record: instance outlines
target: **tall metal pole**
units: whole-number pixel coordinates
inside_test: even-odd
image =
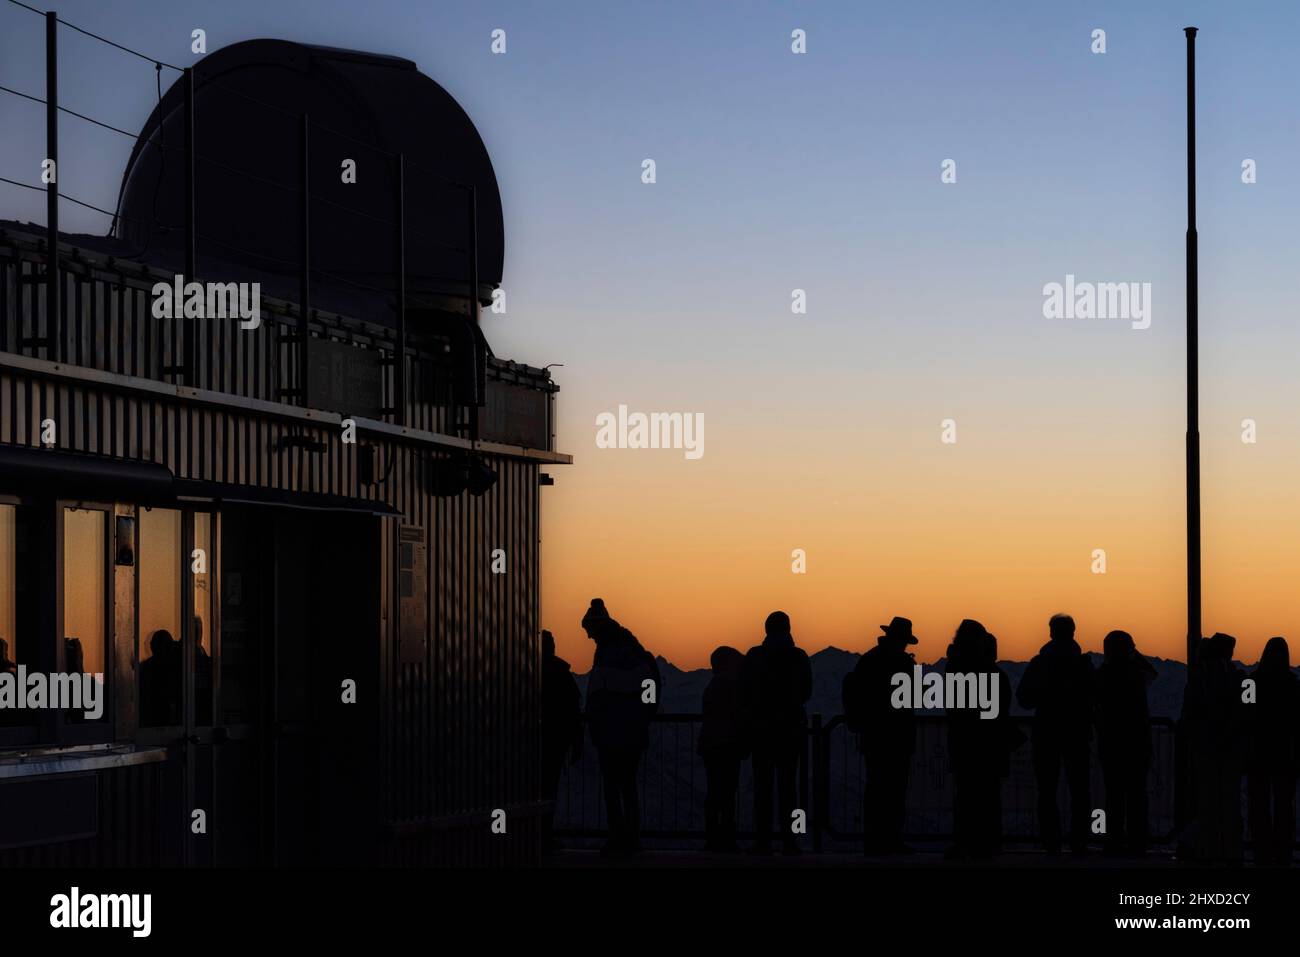
[[[1187,44],[1187,197],[1188,219],[1186,238],[1186,376],[1187,404],[1186,461],[1187,556],[1187,660],[1189,677],[1195,665],[1202,632],[1201,609],[1201,556],[1198,351],[1198,287],[1196,209],[1195,58],[1196,27],[1186,27],[1185,32]]]
[[[51,11],[45,14],[46,36],[46,92],[47,158],[52,164],[48,174],[47,193],[47,266],[46,331],[45,342],[48,357],[62,362],[64,345],[61,324],[61,304],[62,282],[59,254],[59,198],[58,177],[61,172],[58,161],[57,19],[57,14]]]

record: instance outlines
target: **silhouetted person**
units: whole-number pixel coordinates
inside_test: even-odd
[[[869,855],[902,853],[908,850],[903,840],[906,794],[911,763],[915,747],[915,716],[909,700],[905,708],[893,708],[891,701],[893,691],[892,678],[897,673],[911,674],[916,659],[906,648],[919,642],[912,634],[912,621],[896,615],[877,639],[877,645],[860,657],[853,671],[845,678],[842,691],[844,708],[850,730],[858,733],[859,748],[864,756],[866,775],[863,798],[864,851]]]
[[[81,676],[84,672],[84,652],[80,639],[71,637],[65,637],[64,658],[64,670],[65,674]],[[70,723],[82,723],[85,719],[84,710],[70,708],[66,713],[66,720]]]
[[[712,676],[703,693],[703,721],[697,749],[704,762],[707,784],[705,807],[706,848],[711,851],[733,853],[739,850],[736,841],[736,809],[741,763],[750,754],[742,701],[742,678],[745,656],[735,648],[722,646],[714,650],[710,659]]]
[[[989,632],[986,636],[986,665],[998,675],[999,689],[999,713],[994,722],[999,728],[998,739],[1001,745],[997,755],[997,776],[999,780],[990,797],[994,805],[991,815],[996,827],[993,839],[995,853],[1001,851],[1002,835],[1002,782],[1011,777],[1011,755],[1028,740],[1019,723],[1012,715],[1013,692],[1011,682],[1005,671],[998,666],[998,638]]]
[[[581,696],[570,666],[565,660],[556,656],[554,639],[550,631],[543,630],[542,635],[542,688],[541,693],[542,785],[544,799],[556,801],[560,778],[566,757],[574,764],[580,758],[582,747]],[[554,805],[545,820],[544,847],[548,853],[554,849]]]
[[[195,720],[197,725],[209,725],[213,723],[212,708],[213,699],[212,668],[212,659],[203,646],[203,621],[201,617],[193,616],[193,659],[195,699]]]
[[[1251,676],[1255,681],[1256,703],[1245,706],[1250,731],[1247,770],[1251,835],[1257,864],[1291,864],[1297,819],[1295,803],[1298,749],[1300,730],[1300,685],[1290,666],[1289,646],[1283,637],[1273,637],[1266,644],[1259,662]]]
[[[84,652],[80,638],[66,637],[65,642],[64,668],[65,673],[79,675],[84,673]]]
[[[7,673],[16,676],[17,664],[8,657],[8,642],[4,639],[0,639],[0,673]],[[0,726],[10,726],[19,724],[22,720],[22,712],[15,709],[0,708]],[[19,693],[24,693],[22,689],[18,689]]]
[[[1147,689],[1156,677],[1155,669],[1136,649],[1134,641],[1129,633],[1119,630],[1108,633],[1103,642],[1104,661],[1096,671],[1096,724],[1099,756],[1105,789],[1105,833],[1103,842],[1107,855],[1140,857],[1145,854],[1148,836],[1147,778],[1151,757],[1150,721]]]
[[[951,859],[968,858],[986,860],[995,856],[1001,837],[1001,781],[1008,764],[1010,737],[1008,726],[1011,689],[1009,680],[996,665],[996,641],[978,621],[966,619],[961,622],[949,647],[945,664],[945,675],[962,676],[966,688],[967,706],[947,709],[948,746],[953,776],[953,818],[954,842],[947,855]],[[997,687],[997,717],[983,717],[979,697],[981,675],[987,688]]]
[[[1070,798],[1070,847],[1075,854],[1086,853],[1091,811],[1089,800],[1089,752],[1094,694],[1092,665],[1075,640],[1075,623],[1069,615],[1057,614],[1049,620],[1049,640],[1027,665],[1016,694],[1022,707],[1036,712],[1031,735],[1037,792],[1037,810],[1042,842],[1050,857],[1059,855],[1061,848],[1061,818],[1056,795],[1063,766]]]
[[[648,725],[658,706],[661,685],[659,671],[653,656],[643,648],[632,633],[609,616],[602,600],[594,598],[581,624],[596,645],[592,669],[588,678],[586,707],[591,736],[598,755],[608,818],[609,840],[602,852],[605,856],[624,857],[638,853],[640,824],[637,774],[640,760],[648,745]]]
[[[752,741],[756,840],[752,850],[757,854],[771,853],[773,817],[773,783],[775,778],[783,853],[792,855],[800,852],[791,828],[798,764],[806,741],[806,721],[805,704],[811,696],[812,685],[811,668],[807,654],[795,645],[788,615],[776,610],[766,618],[764,641],[747,652],[742,672],[742,698]]]
[[[1191,784],[1190,818],[1179,847],[1180,858],[1203,863],[1239,863],[1242,859],[1241,782],[1243,770],[1242,749],[1244,742],[1242,673],[1231,660],[1236,638],[1218,632],[1199,644],[1198,666],[1189,677],[1180,724],[1188,743],[1187,755]]]
[[[179,646],[168,630],[160,629],[153,633],[150,640],[151,657],[140,664],[140,725],[148,727],[174,726],[180,724],[179,679],[180,675]]]

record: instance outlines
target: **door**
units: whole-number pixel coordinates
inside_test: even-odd
[[[379,665],[380,519],[366,514],[285,512],[277,515],[274,528],[275,602],[273,758],[275,855],[277,863],[305,865],[365,864],[377,829]]]

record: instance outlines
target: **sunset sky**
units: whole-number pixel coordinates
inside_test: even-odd
[[[1074,613],[1084,648],[1099,651],[1106,630],[1128,629],[1144,653],[1181,658],[1185,644],[1183,488],[1185,142],[1184,25],[1199,25],[1198,52],[1205,630],[1236,634],[1239,658],[1253,663],[1269,635],[1300,637],[1300,506],[1295,489],[1300,460],[1300,309],[1296,302],[1300,65],[1290,51],[1300,17],[1293,3],[1069,4],[653,3],[296,2],[158,3],[61,0],[61,16],[187,65],[191,29],[207,29],[209,48],[264,35],[407,56],[456,97],[478,126],[494,162],[505,208],[507,315],[484,317],[495,353],[539,366],[561,362],[558,447],[575,458],[543,492],[543,625],[556,633],[559,652],[584,672],[592,654],[578,621],[595,595],[649,647],[681,667],[702,667],[717,644],[752,645],[771,609],[786,609],[801,647],[865,650],[893,614],[913,618],[923,661],[940,656],[961,617],[977,617],[999,637],[1003,658],[1028,658],[1045,639],[1048,616]],[[86,42],[60,79],[66,105],[134,129],[154,101],[153,66]],[[1143,331],[1120,319],[1044,319],[1042,287],[1070,274],[1080,281],[1151,283],[1153,323]],[[623,404],[634,411],[703,413],[705,454],[596,447],[596,417]],[[130,142],[66,123],[61,181],[69,193],[111,208]],[[40,27],[0,13],[0,83],[40,91]],[[40,107],[5,100],[3,122],[23,134],[0,141],[0,175],[27,180],[42,144]],[[5,194],[8,216],[43,220],[43,197]],[[68,212],[66,229],[105,230],[104,217]],[[489,32],[507,30],[507,54],[491,55]],[[791,290],[807,290],[808,314],[791,314]],[[807,54],[790,52],[793,29],[807,31]],[[792,550],[806,550],[807,574],[791,573]],[[957,443],[940,442],[942,420],[956,420]],[[943,160],[956,160],[957,183],[940,183]],[[1092,574],[1094,548],[1106,550],[1106,574]],[[1242,184],[1244,159],[1256,161],[1258,182]],[[1245,418],[1257,422],[1257,443],[1241,442]],[[655,159],[657,183],[640,181],[645,158]],[[1106,30],[1106,54],[1090,52],[1096,28]]]

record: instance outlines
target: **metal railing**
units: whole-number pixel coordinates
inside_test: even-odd
[[[666,844],[697,843],[703,838],[706,779],[703,761],[696,749],[702,714],[657,714],[650,726],[650,745],[639,769],[642,837]],[[815,850],[861,845],[865,764],[855,735],[838,714],[827,721],[815,713],[808,728],[797,781],[797,807],[808,811],[808,838]],[[910,839],[942,840],[952,836],[952,778],[944,715],[918,715],[916,744],[908,784],[905,832]],[[556,799],[555,828],[558,835],[591,840],[605,834],[606,824],[603,794],[596,753],[588,742],[578,762],[566,768]],[[1148,774],[1149,830],[1156,842],[1169,841],[1174,833],[1174,722],[1169,718],[1151,719],[1152,757]],[[1036,785],[1028,740],[1011,754],[1010,773],[1002,782],[1002,836],[1008,842],[1033,841],[1036,835]],[[753,788],[750,761],[742,764],[736,821],[740,835],[753,834]],[[1090,793],[1099,807],[1104,791],[1094,740],[1090,764]],[[1064,781],[1060,782],[1059,807],[1069,806]],[[1015,717],[1027,735],[1032,717]]]

